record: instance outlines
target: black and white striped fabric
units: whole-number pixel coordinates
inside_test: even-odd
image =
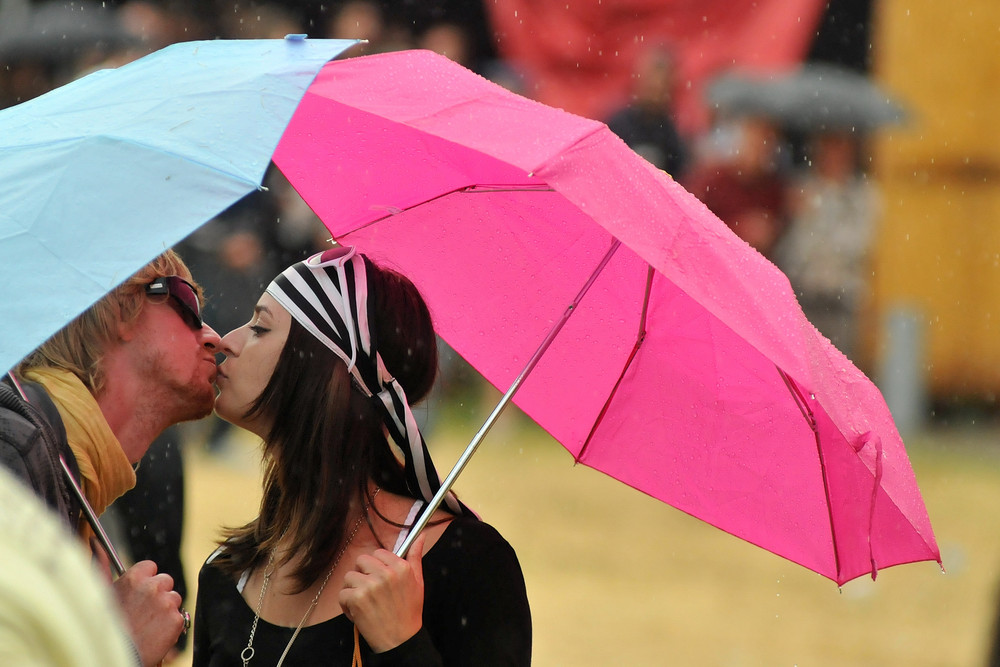
[[[367,260],[352,247],[338,247],[315,255],[288,268],[275,278],[266,290],[298,322],[343,360],[359,387],[378,406],[388,432],[399,451],[394,453],[404,466],[410,493],[429,502],[440,487],[440,481],[402,387],[387,371],[377,346],[377,331],[372,331],[369,324]],[[450,492],[445,501],[452,512],[461,513],[461,505]]]

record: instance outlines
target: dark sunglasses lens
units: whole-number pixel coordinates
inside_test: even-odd
[[[180,307],[185,319],[192,328],[200,329],[203,325],[201,315],[200,304],[196,293],[191,285],[182,279],[175,276],[167,278],[167,283],[169,294],[176,300]]]
[[[190,283],[176,276],[161,277],[146,286],[147,295],[166,295],[172,297],[178,308],[180,314],[186,323],[194,329],[203,329],[200,304],[196,291]]]

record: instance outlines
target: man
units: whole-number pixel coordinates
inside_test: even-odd
[[[81,482],[86,497],[98,515],[116,498],[135,485],[134,465],[140,460],[156,436],[171,424],[200,418],[210,413],[214,404],[215,354],[221,338],[200,320],[201,294],[185,264],[170,250],[147,265],[32,352],[0,386],[0,460],[44,499],[84,541],[94,545],[91,529],[83,519],[61,465],[60,457]],[[142,664],[157,664],[174,644],[187,623],[171,578],[159,572],[152,561],[142,561],[129,568],[113,585]]]

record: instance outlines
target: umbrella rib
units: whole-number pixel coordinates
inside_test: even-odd
[[[838,579],[841,574],[841,565],[832,509],[830,502],[830,491],[827,470],[821,446],[819,430],[813,413],[801,392],[785,371],[776,365],[777,370],[784,382],[797,406],[798,406],[814,435],[826,502],[826,506],[830,527],[830,533],[832,542],[834,562]]]
[[[578,455],[574,457],[576,463],[580,463],[594,435],[604,418],[616,393],[624,378],[625,374],[631,365],[646,336],[646,322],[651,286],[654,274],[654,268],[647,264],[648,268],[644,296],[636,341],[628,357],[616,382],[595,421]]]
[[[512,184],[503,184],[499,185],[487,184],[480,184],[466,187],[462,193],[470,194],[474,194],[504,192],[554,192],[554,188],[546,184],[526,184],[522,185]]]
[[[547,185],[541,184],[505,185],[472,184],[460,186],[444,192],[404,208],[386,206],[377,208],[384,208],[388,211],[385,215],[371,220],[352,229],[349,233],[354,233],[362,229],[367,228],[394,216],[457,193],[464,194],[477,194],[501,192],[554,192],[554,189]]]

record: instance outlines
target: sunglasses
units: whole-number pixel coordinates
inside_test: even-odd
[[[178,312],[187,324],[194,330],[203,328],[203,322],[201,314],[201,306],[195,288],[185,280],[176,275],[158,278],[145,286],[145,293],[150,296],[163,295],[170,296],[179,307]]]

